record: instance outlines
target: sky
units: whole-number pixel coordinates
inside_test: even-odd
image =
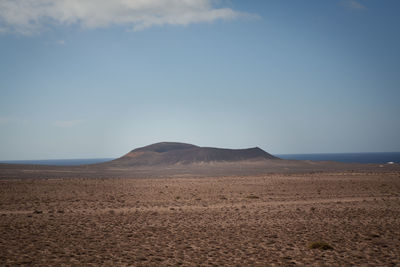
[[[273,154],[371,152],[400,152],[400,2],[396,0],[333,0],[327,1],[251,0],[247,1],[199,0],[0,0],[0,160],[91,158],[119,157],[135,148],[162,141],[179,141],[204,146],[231,148],[259,147]]]

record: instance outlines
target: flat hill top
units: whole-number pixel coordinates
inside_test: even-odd
[[[134,152],[145,151],[157,152],[159,153],[168,152],[176,150],[196,149],[201,147],[194,145],[185,143],[175,142],[161,142],[157,143],[146,146],[132,150],[130,153]]]

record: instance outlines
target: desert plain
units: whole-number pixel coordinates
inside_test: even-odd
[[[182,173],[162,175],[161,169],[154,177],[144,173],[130,177],[128,171],[112,176],[112,171],[103,171],[98,175],[93,171],[69,171],[65,168],[38,169],[32,166],[24,168],[4,164],[0,170],[0,266],[230,266],[350,266],[400,266],[400,170],[397,166],[347,170],[272,172],[267,171],[247,174],[190,175]]]

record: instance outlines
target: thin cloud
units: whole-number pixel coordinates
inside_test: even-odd
[[[78,25],[84,28],[103,28],[115,25],[123,25],[136,31],[155,26],[172,25],[179,25],[184,26],[195,23],[210,22],[218,20],[225,20],[236,19],[242,17],[257,17],[259,16],[241,12],[225,7],[215,7],[213,0],[102,0],[0,0],[0,29],[2,28],[7,32],[22,34],[34,34],[39,33],[54,25]]]
[[[13,124],[24,124],[28,123],[28,120],[16,117],[0,116],[0,125]]]
[[[61,45],[65,45],[65,41],[64,40],[60,40],[56,42],[58,43],[57,44]]]
[[[11,120],[11,119],[6,117],[0,117],[0,125],[6,124],[12,121]]]
[[[54,124],[55,126],[65,128],[73,127],[78,125],[84,122],[82,121],[84,120],[58,120],[60,121],[55,121]]]
[[[344,6],[345,6],[350,9],[357,10],[363,10],[367,8],[364,5],[357,1],[353,0],[347,0],[342,2]]]

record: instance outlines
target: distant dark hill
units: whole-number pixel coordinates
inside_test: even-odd
[[[119,158],[108,163],[114,166],[141,166],[162,165],[185,164],[201,163],[220,162],[251,161],[275,159],[278,159],[258,147],[245,149],[228,149],[205,147],[201,147],[189,144],[172,142],[162,142],[135,149],[120,158]]]

